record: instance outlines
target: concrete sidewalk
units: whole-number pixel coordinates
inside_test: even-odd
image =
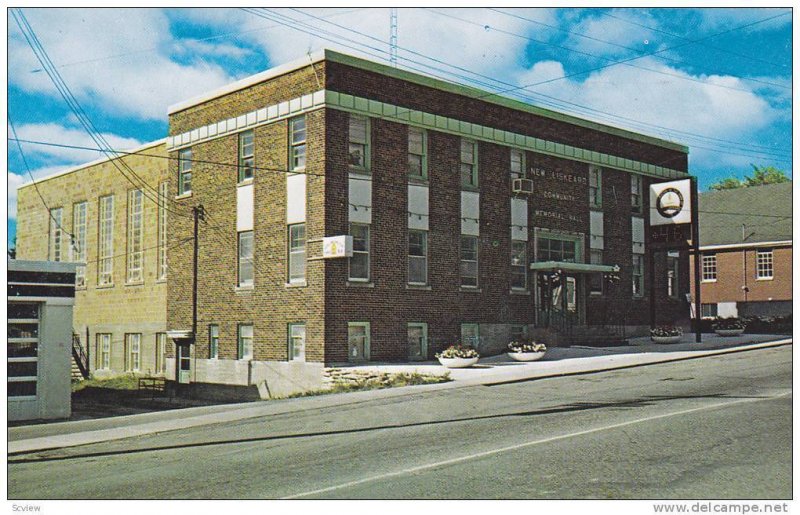
[[[14,427],[8,429],[8,453],[13,454],[76,446],[264,416],[271,416],[340,406],[381,399],[463,387],[507,383],[595,372],[751,350],[789,344],[793,341],[785,336],[767,335],[744,335],[732,338],[722,338],[712,335],[704,335],[702,344],[690,343],[692,337],[684,336],[685,343],[666,345],[653,345],[648,338],[632,340],[630,346],[606,348],[554,348],[549,350],[543,360],[529,363],[514,362],[504,355],[482,359],[476,367],[450,371],[453,381],[446,383],[298,398],[191,408],[100,419]],[[400,372],[415,371],[428,374],[442,374],[448,371],[437,363],[426,362],[417,364],[373,364],[351,367],[363,371]]]

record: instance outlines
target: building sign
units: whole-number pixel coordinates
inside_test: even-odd
[[[691,183],[689,179],[653,184],[650,188],[650,226],[677,224],[690,224],[692,220],[691,205]]]
[[[682,224],[680,225],[672,225],[650,226],[650,242],[655,247],[663,247],[676,248],[688,246],[688,243],[691,238],[691,224]]]
[[[334,258],[353,257],[353,240],[352,236],[347,235],[323,237],[323,259]]]
[[[584,176],[560,172],[555,170],[538,167],[529,167],[529,177],[533,178],[534,177],[546,178],[562,182],[580,184],[588,184],[588,178]]]

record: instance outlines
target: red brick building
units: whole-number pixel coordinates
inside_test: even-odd
[[[483,353],[499,352],[510,339],[535,334],[553,344],[566,344],[598,334],[623,338],[649,326],[649,289],[656,288],[659,322],[670,323],[688,318],[689,269],[687,252],[655,255],[655,284],[649,284],[645,255],[650,183],[687,177],[687,149],[681,145],[539,108],[480,91],[326,50],[172,107],[169,114],[170,191],[177,191],[177,204],[203,207],[205,219],[199,223],[198,300],[194,344],[184,347],[180,368],[185,380],[209,383],[253,384],[277,374],[308,380],[315,367],[337,362],[427,359],[446,345],[460,341],[476,344]],[[188,245],[169,248],[168,327],[174,335],[192,332],[192,248]],[[323,237],[351,235],[353,257],[323,260]],[[170,219],[170,237],[177,240],[193,236],[191,218]]]
[[[699,197],[700,221],[702,318],[769,315],[787,315],[792,313],[792,182],[704,193]]]

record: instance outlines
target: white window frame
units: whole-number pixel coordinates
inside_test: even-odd
[[[114,195],[108,195],[99,198],[99,218],[98,222],[99,228],[98,257],[98,286],[108,286],[113,285],[114,241]]]
[[[517,148],[510,148],[510,166],[509,170],[511,179],[522,179],[526,178],[526,155],[525,151]]]
[[[592,296],[602,296],[604,293],[604,281],[602,272],[592,273],[588,278],[588,284],[589,294]],[[589,256],[590,264],[595,264],[602,265],[604,258],[603,253],[604,251],[600,249],[589,249]],[[597,280],[598,276],[599,278],[600,289],[598,290],[593,289],[592,280]]]
[[[680,297],[679,285],[680,259],[679,260],[680,255],[677,253],[668,252],[666,261],[667,267],[667,296],[674,299],[679,299]]]
[[[287,335],[288,357],[288,361],[297,361],[302,362],[306,361],[306,324],[303,322],[298,322],[296,323],[289,323],[287,327]]]
[[[638,298],[643,297],[645,293],[645,286],[644,282],[645,272],[645,259],[643,254],[632,254],[632,266],[631,270],[632,284],[632,296]],[[637,263],[638,265],[638,274],[637,271]],[[639,286],[637,289],[637,283]]]
[[[144,237],[144,198],[142,190],[138,189],[128,191],[127,244],[127,270],[126,283],[139,283],[144,281],[144,255],[143,245]]]
[[[63,209],[60,207],[50,209],[50,219],[49,254],[48,259],[51,261],[62,261],[64,257],[63,254]]]
[[[460,253],[459,251],[460,263],[459,269],[460,285],[463,288],[478,288],[480,271],[479,268],[479,241],[477,236],[467,235],[462,234],[460,240]],[[465,274],[465,267],[473,263],[475,271],[474,276]],[[475,248],[465,248],[465,242],[470,242],[469,247]],[[470,253],[465,259],[465,252]]]
[[[478,141],[466,138],[461,138],[460,144],[459,161],[459,172],[460,182],[463,187],[477,188],[479,186],[478,175],[478,161],[479,157],[478,150]],[[469,169],[470,176],[468,181],[465,181],[464,174]]]
[[[254,350],[254,328],[253,324],[239,324],[237,330],[237,339],[238,343],[237,358],[240,360],[249,361],[253,360]]]
[[[528,285],[528,276],[527,272],[528,266],[528,242],[520,240],[511,240],[510,273],[510,285],[512,290],[523,291],[527,291]],[[523,286],[515,285],[515,277],[519,277],[523,277]],[[518,248],[522,248],[523,252],[522,254],[521,263],[515,262],[519,257]],[[519,273],[520,269],[522,270],[522,274]]]
[[[371,272],[370,268],[371,264],[370,248],[371,228],[370,224],[354,223],[349,223],[350,235],[353,236],[353,256],[348,259],[348,280],[355,282],[368,282],[371,276]],[[366,277],[359,277],[353,276],[352,269],[353,269],[352,264],[357,255],[360,256],[366,256]],[[353,232],[353,227],[363,228],[366,232],[365,244],[364,246],[365,250],[357,250],[356,245],[356,238]]]
[[[589,205],[593,208],[602,208],[602,168],[595,166],[589,166]]]
[[[157,279],[162,280],[166,279],[168,270],[167,261],[167,214],[168,192],[168,182],[164,181],[159,184],[159,198],[160,200],[158,208],[158,248],[157,271]]]
[[[370,118],[363,116],[354,114],[350,114],[348,124],[348,165],[351,170],[363,173],[369,173],[371,166],[371,151],[370,147],[371,133],[371,123]],[[352,157],[355,150],[360,150],[362,154],[362,163],[353,163]],[[362,127],[364,136],[363,139],[359,133],[354,134],[354,131],[362,132]]]
[[[208,328],[209,336],[209,359],[218,359],[219,355],[219,324],[209,324]]]
[[[348,322],[348,361],[369,361],[370,359],[371,331],[370,322]],[[364,347],[361,359],[353,359],[351,344],[351,340],[355,337],[351,334],[351,330],[356,328],[364,328]]]
[[[179,150],[178,157],[178,195],[188,195],[192,193],[192,147]]]
[[[632,213],[637,214],[642,214],[643,210],[643,177],[637,174],[631,174],[631,201]]]
[[[74,244],[72,247],[74,253],[72,261],[80,264],[76,268],[76,273],[75,282],[76,288],[84,288],[86,285],[86,266],[87,252],[86,247],[87,243],[87,223],[88,203],[83,201],[73,204],[73,226]]]
[[[238,233],[237,240],[237,279],[239,287],[248,287],[253,286],[255,273],[254,262],[254,231],[242,231]],[[247,250],[248,246],[242,244],[244,239],[245,243],[249,239],[249,256],[244,253]],[[249,270],[249,277],[246,275]]]
[[[415,229],[408,229],[407,247],[408,265],[407,276],[408,284],[415,285],[427,285],[428,281],[428,231]],[[419,261],[424,264],[424,277],[422,281],[412,281],[411,272],[412,267],[411,266],[412,260]],[[411,254],[411,237],[412,233],[421,235],[422,237],[421,243],[422,249],[422,255]]]
[[[111,362],[111,345],[112,337],[111,333],[98,333],[97,338],[98,342],[99,366],[100,370],[109,370]]]
[[[238,183],[242,183],[253,179],[254,175],[255,161],[254,157],[255,149],[255,137],[253,129],[239,133],[238,140]]]
[[[702,282],[708,283],[709,282],[716,282],[718,277],[717,258],[717,254],[713,253],[711,254],[701,254]]]
[[[27,304],[35,308],[36,314],[34,318],[27,316],[23,318],[8,318],[9,324],[21,325],[32,328],[24,333],[7,338],[9,348],[16,344],[21,344],[33,352],[25,352],[20,355],[11,356],[7,357],[8,364],[17,363],[36,363],[36,375],[7,375],[7,383],[34,383],[34,391],[33,395],[21,394],[17,395],[13,394],[8,395],[8,401],[16,401],[33,400],[38,398],[38,378],[41,371],[38,362],[38,357],[41,349],[40,340],[42,335],[41,318],[41,307],[37,303],[9,301],[13,304]]]
[[[166,356],[167,334],[163,332],[160,332],[155,334],[156,340],[156,360],[155,373],[160,374],[164,374],[166,371]]]
[[[138,372],[141,368],[141,341],[142,333],[126,333],[125,336],[126,358],[126,371],[133,372]]]
[[[428,165],[427,152],[428,154],[427,130],[412,126],[408,126],[408,173],[409,177],[419,179],[427,179],[428,173]],[[412,173],[412,161],[419,160],[420,166],[420,174]],[[416,145],[416,138],[412,139],[412,135],[419,137],[419,149]]]
[[[756,280],[770,280],[774,279],[774,249],[756,249]]]
[[[305,115],[300,115],[289,120],[289,146],[290,150],[289,161],[289,168],[293,171],[302,170],[306,168],[307,146],[307,128]]]
[[[306,226],[305,222],[294,224],[287,225],[287,249],[288,253],[287,268],[287,273],[289,284],[301,284],[306,282]],[[293,238],[293,228],[302,227],[302,238]],[[302,241],[302,245],[295,245],[295,241]]]

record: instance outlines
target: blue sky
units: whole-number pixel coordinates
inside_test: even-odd
[[[505,95],[538,105],[686,144],[690,149],[690,170],[700,178],[701,190],[722,177],[749,174],[751,164],[775,166],[791,173],[791,93],[792,35],[790,8],[669,9],[436,8],[432,9],[398,9],[398,66],[493,91],[513,89]],[[28,22],[88,117],[114,148],[125,149],[166,136],[167,106],[325,47],[379,61],[388,61],[389,9],[351,7],[323,9],[254,8],[250,9],[22,9]],[[40,66],[13,19],[8,15],[8,109],[21,139],[91,147],[93,143]],[[24,144],[22,148],[32,174],[37,178],[100,157],[97,152]],[[14,142],[8,142],[8,242],[15,232],[16,187],[30,179]]]

